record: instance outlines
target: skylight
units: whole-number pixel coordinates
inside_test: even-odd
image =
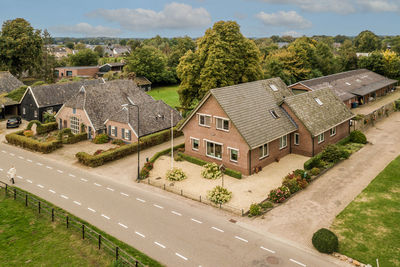
[[[278,88],[273,84],[271,84],[269,85],[272,90],[274,91],[278,91]]]
[[[346,82],[347,85],[352,85],[348,82]]]
[[[322,101],[318,98],[314,98],[316,102],[320,105],[323,105]]]
[[[275,119],[279,118],[278,114],[274,111],[276,110],[270,110],[270,112],[273,118]]]

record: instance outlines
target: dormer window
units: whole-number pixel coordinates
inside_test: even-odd
[[[269,85],[272,90],[276,92],[277,90],[278,92],[278,88],[273,84],[271,84]]]
[[[275,110],[271,109],[273,110],[270,110],[270,113],[274,119],[280,118],[279,117]]]
[[[313,99],[315,99],[315,100],[319,105],[323,105],[322,101],[318,98],[317,97]]]

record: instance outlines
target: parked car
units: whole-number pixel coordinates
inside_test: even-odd
[[[21,118],[19,117],[8,118],[6,125],[6,128],[18,128],[21,123]]]

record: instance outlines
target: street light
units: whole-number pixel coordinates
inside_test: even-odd
[[[125,104],[121,106],[126,106],[128,105],[133,106],[137,108],[137,126],[138,124],[137,131],[138,143],[137,148],[138,146],[137,153],[137,182],[141,181],[140,180],[140,118],[139,120],[140,111],[139,106],[135,104],[131,103],[127,104]],[[128,114],[128,124],[129,122],[129,109],[127,110]]]

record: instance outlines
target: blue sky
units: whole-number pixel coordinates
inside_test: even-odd
[[[248,37],[262,37],[274,35],[312,35],[316,34],[335,35],[339,34],[350,35],[356,35],[363,30],[368,29],[380,35],[398,35],[400,22],[400,0],[184,0],[180,1],[154,0],[118,0],[114,1],[92,0],[71,0],[62,2],[51,0],[0,0],[1,4],[0,15],[0,22],[19,17],[27,19],[35,28],[42,29],[47,28],[53,36],[68,36],[81,37],[104,36],[142,38],[152,37],[158,34],[165,37],[184,36],[198,37],[203,35],[205,30],[215,22],[221,20],[236,20],[241,27],[242,33]]]

